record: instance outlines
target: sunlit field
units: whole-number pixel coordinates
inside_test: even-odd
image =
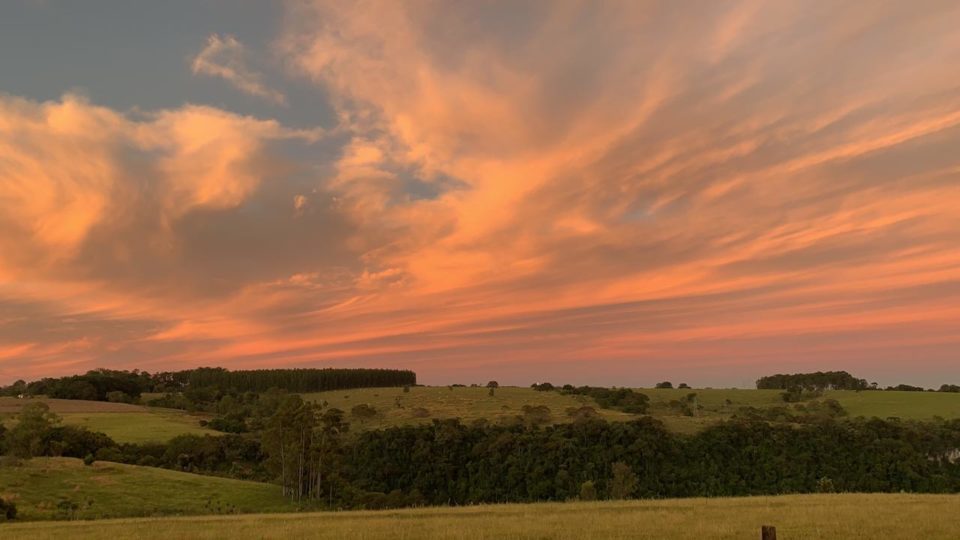
[[[571,421],[566,409],[584,406],[594,407],[599,415],[610,421],[628,420],[637,416],[617,411],[600,409],[592,399],[582,396],[564,395],[556,391],[542,392],[528,388],[510,387],[496,388],[492,397],[487,388],[456,387],[411,387],[407,393],[401,388],[356,389],[307,394],[306,399],[326,402],[349,413],[352,408],[361,404],[370,404],[379,413],[371,419],[350,419],[357,429],[376,429],[393,426],[428,423],[433,419],[458,418],[467,423],[482,418],[495,423],[522,414],[523,405],[544,405],[549,408],[554,423]],[[650,397],[649,414],[661,420],[673,431],[690,433],[732,417],[742,407],[762,408],[786,405],[781,398],[779,390],[730,389],[655,389],[641,388],[636,390]],[[895,417],[907,420],[929,420],[938,416],[946,419],[960,418],[960,393],[872,391],[838,391],[827,391],[823,399],[836,399],[847,411],[850,417],[862,416]],[[669,402],[681,399],[694,392],[699,406],[694,416],[686,416],[669,406]]]
[[[219,434],[200,426],[200,417],[179,410],[147,407],[132,404],[89,401],[34,398],[21,400],[7,397],[0,397],[0,419],[9,424],[15,423],[15,417],[22,406],[28,403],[40,401],[47,403],[52,411],[60,416],[65,424],[81,426],[106,434],[119,443],[164,442],[179,435],[188,434]]]
[[[827,495],[538,504],[408,509],[404,510],[117,520],[90,522],[44,522],[0,525],[0,533],[5,538],[139,539],[144,538],[221,538],[428,539],[472,540],[489,539],[580,539],[587,538],[687,540],[692,538],[731,539],[759,538],[761,524],[775,525],[780,538],[790,540],[817,539],[954,539],[960,527],[960,496],[895,494],[879,495],[837,494]]]
[[[571,421],[566,409],[588,406],[594,407],[599,415],[608,420],[628,420],[636,416],[617,411],[600,409],[592,399],[582,396],[569,396],[554,392],[538,392],[529,388],[505,387],[494,389],[492,397],[488,388],[460,387],[411,387],[407,393],[401,388],[371,388],[324,392],[304,395],[305,399],[316,401],[326,401],[330,406],[339,408],[349,413],[354,406],[367,403],[379,411],[376,417],[364,420],[349,418],[352,425],[360,429],[374,429],[402,425],[428,423],[435,419],[459,418],[466,423],[481,419],[496,422],[522,415],[524,405],[536,406],[543,405],[550,409],[552,419],[555,423]]]

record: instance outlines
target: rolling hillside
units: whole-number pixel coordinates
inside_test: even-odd
[[[27,403],[41,401],[47,403],[52,411],[60,416],[65,424],[84,426],[93,431],[103,432],[119,443],[163,442],[182,434],[217,434],[217,432],[203,428],[199,423],[200,417],[178,410],[147,407],[132,404],[74,400],[35,398],[22,400],[9,397],[0,397],[0,421],[13,422],[21,407]]]
[[[379,412],[371,419],[349,419],[356,429],[371,429],[429,422],[433,419],[458,418],[468,423],[481,418],[494,422],[521,414],[524,405],[544,405],[550,409],[553,423],[571,421],[566,409],[584,406],[594,407],[601,416],[609,421],[628,420],[636,416],[617,411],[600,409],[590,397],[564,395],[558,392],[540,392],[529,388],[500,387],[490,396],[487,388],[456,387],[412,387],[408,393],[401,388],[358,389],[346,391],[335,391],[303,395],[307,400],[322,401],[348,412],[357,404],[369,404]],[[649,414],[663,421],[670,429],[680,432],[692,432],[735,415],[741,407],[765,408],[785,405],[778,390],[728,389],[646,389],[635,389],[650,397]],[[938,416],[946,419],[960,418],[960,393],[874,391],[865,392],[845,391],[830,391],[823,397],[837,400],[851,416],[897,417],[906,420],[929,420]],[[671,401],[680,400],[694,392],[698,408],[694,416],[688,416],[669,405]]]
[[[274,485],[192,474],[157,468],[98,462],[86,467],[81,460],[69,458],[35,458],[16,466],[0,465],[0,497],[16,502],[21,520],[75,519],[95,519],[127,517],[288,511],[293,508],[282,496],[279,487]],[[4,529],[0,524],[0,537],[4,537]]]

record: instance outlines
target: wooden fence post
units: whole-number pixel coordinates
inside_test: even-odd
[[[776,540],[777,535],[776,534],[776,526],[771,526],[765,525],[761,527],[761,540]]]

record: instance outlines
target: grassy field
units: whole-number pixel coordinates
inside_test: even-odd
[[[651,407],[650,414],[664,421],[674,431],[690,432],[729,417],[736,412],[738,408],[748,406],[760,408],[786,405],[780,397],[781,390],[713,389],[637,389],[650,397]],[[947,419],[960,418],[960,393],[876,391],[857,392],[835,390],[826,392],[822,398],[836,399],[847,411],[850,418],[859,416],[887,418],[896,417],[906,420],[930,420],[937,416]],[[702,407],[696,417],[684,416],[671,409],[668,404],[671,400],[678,400],[691,393],[697,393],[697,403]]]
[[[30,520],[76,518],[90,519],[168,515],[189,515],[240,512],[277,512],[293,509],[282,496],[279,487],[273,485],[185,473],[155,468],[99,462],[87,467],[77,458],[35,458],[16,466],[0,465],[0,497],[15,500],[21,519]],[[57,508],[62,500],[77,504],[76,510]],[[6,538],[4,528],[0,524],[0,538]]]
[[[960,528],[960,496],[895,494],[877,495],[835,494],[825,495],[643,501],[480,506],[456,508],[431,508],[370,512],[353,512],[120,520],[93,522],[49,522],[0,525],[0,536],[7,538],[67,538],[78,539],[109,538],[116,540],[147,538],[247,538],[412,539],[431,538],[458,540],[502,539],[577,539],[586,538],[687,540],[691,538],[730,539],[759,538],[760,525],[776,525],[779,538],[789,540],[816,539],[955,539]]]
[[[411,387],[407,393],[401,388],[373,388],[323,392],[303,395],[305,399],[316,401],[322,400],[349,413],[352,407],[364,403],[372,406],[379,412],[375,418],[362,421],[349,417],[351,425],[364,429],[369,429],[430,422],[434,419],[460,418],[467,423],[482,418],[494,422],[522,414],[523,405],[543,405],[549,408],[554,422],[565,422],[570,420],[566,413],[567,408],[578,408],[585,405],[594,407],[600,415],[609,420],[627,420],[635,416],[616,411],[600,409],[593,400],[585,397],[563,395],[557,392],[539,392],[528,388],[506,387],[496,389],[491,397],[487,388],[456,387]],[[426,409],[427,416],[417,418],[414,412],[419,408]]]
[[[121,403],[37,398],[22,400],[6,397],[0,397],[0,420],[11,424],[22,406],[31,402],[42,401],[48,404],[53,412],[62,417],[64,424],[84,426],[91,430],[105,433],[119,443],[163,442],[182,434],[218,434],[199,425],[200,418],[180,410],[153,408]]]
[[[554,392],[539,392],[528,388],[506,387],[496,389],[492,398],[486,388],[413,387],[408,394],[399,388],[358,389],[307,394],[306,399],[327,401],[330,405],[349,412],[353,406],[365,403],[373,406],[380,413],[374,418],[362,421],[350,418],[355,428],[370,429],[429,422],[433,419],[460,418],[466,423],[483,417],[493,422],[520,414],[524,405],[544,405],[550,408],[554,423],[570,421],[565,411],[570,407],[593,406],[601,416],[609,420],[627,420],[635,416],[616,411],[600,409],[592,399],[581,396],[569,396]],[[672,431],[693,432],[730,417],[741,407],[761,408],[785,405],[778,390],[711,389],[635,389],[650,397],[650,415],[662,420]],[[851,417],[861,416],[896,417],[903,419],[929,420],[936,416],[947,418],[960,418],[960,394],[921,392],[872,392],[830,391],[824,397],[838,400]],[[682,399],[690,393],[696,393],[699,408],[696,416],[686,416],[669,405],[671,401]],[[426,409],[427,416],[416,418],[414,410]]]

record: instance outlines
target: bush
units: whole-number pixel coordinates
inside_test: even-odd
[[[91,453],[92,454],[87,454],[83,459],[83,464],[87,466],[91,466],[95,462],[95,458],[93,454]]]
[[[0,498],[0,522],[14,520],[17,516],[17,507],[13,501],[2,498]]]
[[[833,482],[831,478],[825,476],[821,478],[817,481],[817,492],[822,493],[834,493],[836,490]]]
[[[133,399],[131,396],[122,391],[111,391],[106,394],[107,401],[115,403],[131,403]]]
[[[593,501],[597,499],[597,493],[596,488],[593,482],[589,480],[582,483],[580,488],[579,497],[580,501]]]
[[[123,461],[123,457],[121,453],[117,448],[111,447],[105,447],[96,451],[95,455],[96,461],[106,461],[119,463]]]
[[[351,410],[351,415],[357,418],[364,419],[374,418],[377,414],[377,410],[372,406],[368,404],[360,404],[355,406]]]

